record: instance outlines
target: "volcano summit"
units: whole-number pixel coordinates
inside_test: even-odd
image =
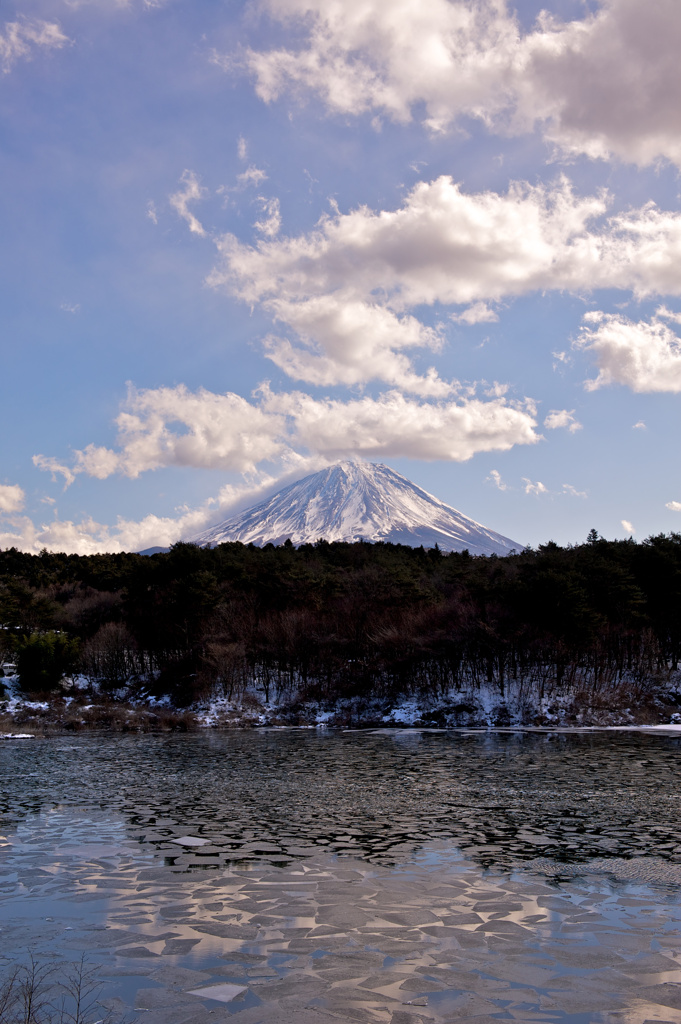
[[[287,486],[268,499],[217,524],[192,539],[194,543],[212,546],[233,540],[262,546],[270,542],[277,545],[289,539],[296,546],[324,539],[330,542],[385,541],[413,546],[438,547],[445,551],[469,550],[471,554],[505,555],[514,550],[522,550],[523,545],[486,528],[417,486],[386,465],[349,461],[343,461]]]

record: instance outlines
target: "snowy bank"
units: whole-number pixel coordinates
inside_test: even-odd
[[[273,696],[256,684],[231,697],[215,691],[186,707],[174,706],[170,694],[152,696],[148,691],[102,693],[96,685],[84,690],[81,680],[65,681],[60,693],[31,698],[19,692],[16,678],[4,680],[7,689],[6,700],[0,700],[0,733],[7,735],[21,731],[41,732],[59,730],[101,729],[120,732],[273,727],[493,729],[514,728],[642,728],[659,731],[681,731],[681,673],[674,672],[665,679],[648,681],[647,685],[628,683],[602,690],[586,687],[565,692],[547,686],[542,694],[516,680],[505,684],[502,693],[497,683],[448,690],[440,695],[427,694],[350,696],[333,699],[313,699],[301,689]]]

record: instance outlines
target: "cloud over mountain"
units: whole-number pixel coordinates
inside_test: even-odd
[[[135,479],[145,471],[174,466],[255,472],[259,462],[295,458],[295,453],[329,459],[347,454],[408,456],[430,460],[466,461],[478,452],[506,450],[517,444],[531,444],[537,441],[535,410],[531,401],[512,402],[503,396],[487,399],[468,396],[449,401],[421,402],[395,392],[352,400],[317,399],[300,392],[274,393],[265,385],[249,401],[233,393],[218,394],[202,389],[194,393],[183,387],[140,390],[130,388],[123,410],[117,418],[119,432],[117,449],[91,445],[75,453],[73,465],[63,466],[41,455],[33,459],[40,468],[63,474],[68,485],[80,473],[103,480],[116,472]]]

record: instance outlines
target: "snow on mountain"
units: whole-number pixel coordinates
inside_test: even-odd
[[[523,545],[488,529],[428,493],[386,465],[349,461],[343,461],[292,484],[251,508],[236,514],[193,538],[194,543],[212,546],[230,540],[262,546],[270,542],[278,546],[289,538],[295,546],[320,540],[354,542],[362,540],[370,542],[385,541],[413,546],[434,547],[436,543],[443,551],[459,551],[467,549],[473,554],[508,554],[512,549],[521,550]]]

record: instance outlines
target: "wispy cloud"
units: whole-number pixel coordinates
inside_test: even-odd
[[[32,457],[33,464],[38,468],[51,474],[53,481],[56,481],[58,475],[63,476],[65,483],[65,488],[69,486],[74,482],[76,477],[72,468],[62,463],[56,458],[37,454]]]
[[[189,208],[189,204],[203,199],[207,194],[207,190],[200,185],[197,175],[192,170],[184,170],[180,180],[183,187],[169,197],[170,204],[182,219],[186,221],[191,232],[202,236],[206,236],[206,231],[201,223]]]
[[[557,491],[549,488],[540,481],[534,482],[529,478],[523,477],[524,490],[526,494],[535,496],[544,495],[552,497],[566,496],[570,497],[587,498],[587,492],[579,490],[572,485],[567,483],[563,484],[561,490]]]
[[[21,18],[15,21],[5,23],[0,34],[0,66],[4,73],[8,73],[20,59],[30,59],[38,49],[60,49],[70,42],[69,38],[62,32],[58,24],[35,18]]]
[[[501,474],[495,469],[490,471],[490,473],[486,480],[493,483],[499,490],[504,491],[508,490],[508,485],[502,481]]]
[[[562,484],[562,493],[572,497],[587,498],[587,492],[579,490],[572,485],[568,484]]]
[[[525,493],[534,495],[536,496],[549,493],[548,489],[541,481],[533,482],[528,478],[523,477],[523,480]]]
[[[245,171],[238,174],[237,179],[239,186],[243,188],[251,186],[258,186],[268,179],[267,173],[262,169],[250,165]]]
[[[254,225],[255,229],[268,238],[274,238],[279,232],[281,225],[281,218],[279,200],[275,198],[268,199],[263,197],[258,197],[260,202],[263,215]]]

